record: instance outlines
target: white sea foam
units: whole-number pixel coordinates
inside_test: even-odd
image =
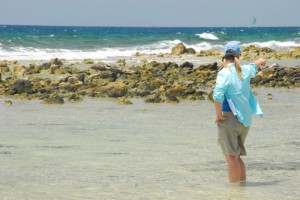
[[[102,48],[94,50],[82,50],[76,49],[78,50],[60,49],[37,48],[27,47],[10,47],[9,50],[3,48],[3,45],[0,44],[0,51],[1,59],[12,60],[47,60],[55,58],[63,58],[69,60],[79,60],[87,58],[96,59],[105,59],[113,57],[131,56],[136,54],[138,52],[145,54],[170,53],[172,48],[177,44],[182,42],[179,40],[165,40],[167,41],[162,41],[151,44],[132,47],[127,47],[119,48],[121,47],[109,48]],[[183,44],[189,47],[191,47],[186,44]],[[208,46],[204,47],[208,49]]]
[[[127,49],[132,51],[132,54],[134,54],[137,52],[143,53],[146,54],[151,54],[166,53],[170,53],[172,48],[179,43],[183,42],[179,40],[164,40],[166,41],[162,41],[147,45],[144,45],[131,48],[129,48]],[[183,44],[186,46],[187,46],[184,42]]]
[[[196,50],[197,51],[215,49],[219,49],[224,47],[221,45],[213,45],[207,42],[203,42],[195,44],[190,45],[183,42],[179,40],[174,40],[172,41],[163,41],[149,45],[147,45],[135,48],[134,50],[139,52],[148,54],[155,53],[170,53],[172,48],[177,44],[179,43],[183,43],[187,48],[192,48]]]
[[[94,50],[84,50],[76,49],[72,50],[68,49],[54,49],[44,48],[22,47],[11,47],[5,48],[5,45],[0,43],[0,51],[1,59],[12,60],[47,60],[55,58],[63,58],[69,60],[81,60],[86,58],[97,59],[107,59],[117,57],[126,57],[135,55],[137,51],[138,52],[145,54],[171,53],[171,49],[177,44],[183,42],[179,40],[166,40],[150,44],[131,47],[127,47],[101,48]],[[296,47],[300,47],[300,43],[292,41],[281,42],[277,41],[270,41],[266,42],[262,42],[248,43],[240,44],[242,48],[250,45],[254,45],[260,47],[267,47],[272,48],[276,50],[293,48]],[[208,42],[201,42],[196,44],[190,44],[182,43],[188,48],[193,48],[198,52],[202,50],[208,50],[213,49],[222,51],[225,44],[215,44]]]
[[[292,41],[287,41],[283,42],[277,41],[269,41],[265,42],[257,42],[244,44],[241,46],[247,46],[252,45],[260,47],[266,47],[276,49],[287,49],[291,48],[300,47],[300,43],[299,43]]]
[[[224,47],[221,45],[213,45],[207,42],[202,42],[194,45],[190,45],[186,46],[189,47],[195,49],[197,52],[203,50],[217,49],[221,49]]]
[[[1,59],[12,60],[47,60],[55,58],[63,58],[69,60],[79,60],[87,58],[96,59],[104,59],[110,57],[126,56],[130,56],[133,55],[133,50],[129,49],[121,49],[105,48],[94,51],[73,50],[63,49],[42,49],[32,48],[19,47],[15,48],[12,48],[13,51],[7,51],[2,48],[1,50],[0,48]]]
[[[213,40],[218,40],[220,39],[213,34],[211,33],[202,33],[200,34],[196,34],[196,36],[197,36],[204,39]]]

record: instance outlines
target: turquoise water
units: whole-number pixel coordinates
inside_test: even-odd
[[[130,56],[134,54],[138,51],[142,53],[166,53],[170,52],[171,48],[180,42],[199,51],[212,49],[221,50],[228,41],[239,41],[242,47],[252,44],[263,47],[268,47],[276,49],[287,49],[296,47],[300,47],[300,27],[240,27],[236,28],[206,27],[183,28],[149,27],[85,27],[41,26],[18,26],[2,25],[0,28],[0,54],[3,59],[11,60],[16,59],[28,60],[33,59],[46,59],[58,56],[68,59],[83,59],[88,57],[95,58],[104,58],[118,56]]]

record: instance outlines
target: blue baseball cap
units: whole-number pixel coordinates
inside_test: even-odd
[[[234,55],[237,55],[241,53],[241,50],[238,43],[232,42],[230,42],[226,44],[224,52],[226,56],[226,52],[229,50],[233,50],[234,51]],[[228,56],[228,53],[227,54]]]

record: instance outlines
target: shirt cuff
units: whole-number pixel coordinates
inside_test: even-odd
[[[213,95],[213,99],[218,102],[222,103],[224,100],[224,96],[222,97],[219,95]]]
[[[257,74],[258,70],[257,66],[253,63],[248,64],[253,67],[255,70]]]

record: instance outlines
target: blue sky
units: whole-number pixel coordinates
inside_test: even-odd
[[[1,1],[0,24],[25,25],[53,25],[84,26],[182,26],[187,27],[218,26],[296,26],[300,26],[300,0],[254,0],[250,1],[242,0],[5,0]],[[252,24],[254,16],[257,19],[256,24]]]

